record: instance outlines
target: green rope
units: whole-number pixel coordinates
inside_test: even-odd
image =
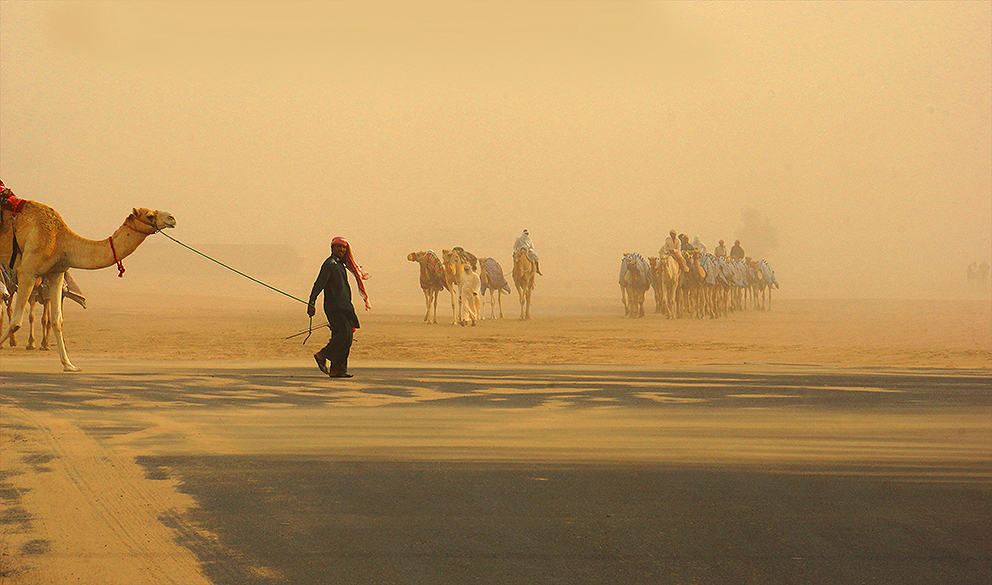
[[[287,293],[271,286],[234,268],[207,255],[189,246],[170,236],[163,231],[159,231],[162,235],[193,252],[234,272],[242,276],[276,292],[309,306],[310,303]]]

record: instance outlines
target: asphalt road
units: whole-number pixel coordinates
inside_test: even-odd
[[[691,371],[577,367],[490,367],[353,365],[354,380],[326,380],[314,368],[278,365],[245,368],[169,365],[141,368],[109,362],[78,375],[10,371],[0,373],[0,400],[23,409],[59,413],[107,444],[129,446],[150,479],[177,478],[199,506],[187,513],[161,518],[199,558],[209,579],[218,584],[455,584],[800,583],[985,584],[992,581],[992,375],[986,371],[855,371],[780,367],[702,368]]]

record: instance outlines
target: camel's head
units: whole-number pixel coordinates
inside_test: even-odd
[[[417,254],[416,252],[412,252],[407,255],[407,260],[413,262],[417,262],[418,260]]]
[[[174,228],[177,222],[171,213],[164,211],[145,208],[134,208],[131,215],[136,221],[149,227],[153,227],[156,231],[167,228]]]

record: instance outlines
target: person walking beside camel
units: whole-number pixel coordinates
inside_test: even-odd
[[[310,317],[314,316],[317,296],[322,292],[324,296],[323,306],[330,330],[331,336],[326,346],[314,354],[314,358],[321,371],[333,378],[349,378],[354,376],[347,372],[347,364],[354,335],[360,324],[351,299],[351,290],[347,276],[348,270],[354,274],[367,311],[371,309],[363,281],[371,276],[356,262],[349,243],[345,238],[338,236],[332,240],[331,254],[322,265],[310,295],[307,313]]]

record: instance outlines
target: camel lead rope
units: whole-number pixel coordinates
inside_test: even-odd
[[[276,288],[232,267],[182,242],[162,231],[157,231],[167,238],[187,249],[217,264],[273,291],[309,306],[310,303]],[[310,323],[304,343],[308,340],[313,330],[312,321],[314,316],[309,316]],[[301,332],[285,338],[289,339],[303,333]],[[123,273],[123,267],[121,267],[121,276]]]
[[[159,231],[162,235],[183,247],[221,266],[273,291],[283,295],[304,304],[309,305],[309,302],[303,300],[278,289],[236,269],[200,251],[195,249],[164,232]]]

